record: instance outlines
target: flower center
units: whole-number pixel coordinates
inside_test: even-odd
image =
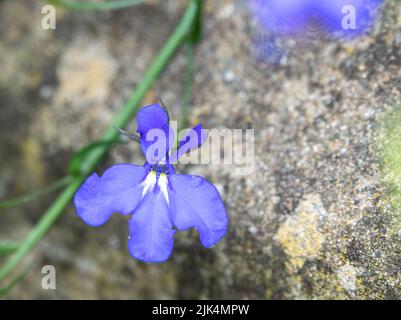
[[[166,164],[159,164],[151,165],[147,164],[147,168],[149,172],[155,172],[157,179],[163,174],[167,175],[167,176],[175,172],[174,168],[172,165]]]
[[[154,165],[152,169],[153,170],[156,172],[157,177],[159,177],[163,174],[165,175],[169,175],[170,173],[169,166],[167,165]]]
[[[168,179],[168,175],[174,173],[174,168],[170,165],[148,165],[148,173],[146,177],[142,183],[143,187],[142,197],[144,197],[146,193],[150,191],[154,191],[154,190],[157,185],[157,190],[161,192],[167,203],[169,206]]]

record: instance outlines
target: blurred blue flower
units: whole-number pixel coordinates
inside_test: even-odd
[[[319,14],[319,20],[327,32],[332,33],[336,33],[344,37],[350,37],[359,36],[372,26],[376,18],[375,13],[377,9],[381,4],[382,0],[346,0],[324,1],[312,0],[316,2],[315,9]]]
[[[173,165],[182,155],[201,146],[207,140],[201,124],[188,131],[170,158],[168,154],[174,143],[174,132],[169,126],[169,118],[167,113],[158,103],[141,109],[138,115],[138,127],[137,131],[140,135],[140,143],[147,162],[142,166],[131,164],[118,164],[108,168],[100,178],[95,172],[88,177],[75,195],[74,202],[78,216],[87,224],[93,226],[99,226],[104,224],[115,211],[123,215],[132,214],[129,223],[130,234],[128,244],[129,251],[134,258],[147,262],[163,262],[169,258],[173,249],[175,229],[182,230],[194,227],[198,230],[201,242],[204,247],[209,247],[217,243],[227,232],[228,220],[225,208],[219,193],[213,184],[199,176],[176,174]]]
[[[362,34],[367,28],[371,26],[375,18],[374,13],[377,8],[381,4],[382,0],[251,0],[251,10],[256,19],[263,28],[276,34],[286,35],[297,33],[302,33],[310,23],[317,23],[330,34],[337,34],[346,37],[351,37]]]
[[[283,33],[284,34],[297,32],[304,29],[310,17],[311,7],[311,0],[251,0],[250,5],[251,11],[256,19],[263,28],[279,34]]]

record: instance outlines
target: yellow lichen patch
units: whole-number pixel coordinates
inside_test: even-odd
[[[287,266],[290,272],[295,272],[304,266],[305,261],[317,258],[319,254],[322,245],[324,241],[324,237],[319,230],[319,224],[321,220],[327,214],[323,207],[319,195],[308,195],[300,204],[296,211],[295,215],[288,217],[286,221],[282,223],[277,233],[276,238],[278,242],[283,248],[289,259]]]
[[[21,145],[22,161],[23,161],[24,171],[27,175],[24,175],[24,184],[26,185],[28,177],[28,183],[34,186],[40,186],[43,184],[44,176],[44,170],[42,158],[42,151],[40,143],[35,139],[29,137],[23,141]]]
[[[336,274],[319,270],[313,274],[313,283],[314,283],[312,292],[306,297],[308,298],[330,300],[334,299],[341,300],[348,299],[349,295],[345,289],[340,283]]]

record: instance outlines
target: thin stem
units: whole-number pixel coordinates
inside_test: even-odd
[[[19,245],[19,244],[14,242],[8,241],[0,243],[0,257],[3,256],[4,256],[16,251]]]
[[[107,141],[116,139],[118,133],[115,131],[114,127],[123,128],[127,125],[138,108],[144,96],[168,63],[177,49],[186,39],[188,35],[192,30],[194,20],[196,16],[201,0],[190,0],[185,12],[174,31],[165,44],[148,69],[143,78],[134,91],[131,97],[119,113],[104,135],[102,140]],[[60,215],[69,203],[77,190],[85,179],[95,168],[111,146],[107,145],[96,148],[87,156],[86,161],[82,165],[81,175],[71,180],[70,183],[47,210],[39,221],[23,241],[18,249],[0,269],[0,281],[7,277],[20,262],[42,238]]]
[[[202,36],[203,32],[203,1],[201,0],[197,2],[197,9],[192,28],[189,38],[190,43],[193,45],[197,44],[200,40]]]
[[[62,188],[63,187],[67,185],[70,181],[70,177],[66,176],[56,181],[50,185],[44,188],[16,198],[7,200],[0,201],[0,208],[6,208],[24,204],[31,202],[43,196]]]
[[[4,265],[0,270],[0,280],[2,281],[14,268],[30,251],[38,242],[48,230],[64,209],[68,204],[73,196],[76,190],[81,184],[83,179],[76,179],[68,186],[66,188],[49,209],[45,213],[21,244],[15,253],[8,259]]]
[[[9,293],[15,285],[19,283],[25,276],[28,273],[32,266],[32,264],[30,264],[20,272],[5,286],[0,288],[0,296],[4,296]]]
[[[115,10],[124,8],[136,5],[145,1],[143,0],[117,0],[102,2],[73,2],[66,0],[47,0],[48,3],[53,5],[62,7],[69,10],[82,11],[100,11]]]
[[[126,131],[122,129],[115,127],[114,129],[120,134],[138,143],[140,143],[140,136],[136,134],[130,134]]]

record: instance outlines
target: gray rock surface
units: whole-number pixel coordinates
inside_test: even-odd
[[[388,118],[397,119],[397,107],[401,105],[401,34],[400,5],[393,1],[386,1],[383,18],[369,35],[350,41],[316,38],[283,40],[279,61],[272,63],[258,60],[253,49],[253,40],[264,36],[250,18],[245,1],[206,1],[204,37],[195,52],[195,78],[190,121],[194,123],[201,122],[208,128],[255,129],[255,167],[252,175],[237,175],[232,165],[189,166],[187,170],[204,176],[215,183],[221,192],[229,213],[230,229],[224,240],[210,250],[202,248],[194,231],[177,233],[173,255],[168,262],[158,265],[145,264],[131,259],[127,251],[128,219],[115,215],[105,226],[95,229],[86,226],[76,217],[72,205],[28,258],[34,263],[31,272],[10,294],[10,298],[181,298],[396,299],[401,297],[401,262],[400,209],[397,193],[400,163],[392,153],[397,150],[397,131],[382,129]],[[44,185],[65,174],[69,157],[82,146],[98,138],[137,83],[179,18],[186,1],[152,1],[134,8],[108,13],[77,13],[58,10],[56,31],[45,31],[40,28],[40,7],[38,1],[5,1],[0,4],[0,106],[0,197],[13,196]],[[185,53],[180,51],[145,99],[144,104],[154,102],[159,93],[171,110],[171,117],[179,120],[185,70]],[[22,239],[55,196],[51,195],[38,202],[0,212],[0,239]],[[99,172],[114,162],[143,162],[137,145],[128,144],[115,147]],[[57,291],[44,291],[41,287],[41,266],[51,264],[57,268]],[[129,128],[135,130],[135,120]]]

